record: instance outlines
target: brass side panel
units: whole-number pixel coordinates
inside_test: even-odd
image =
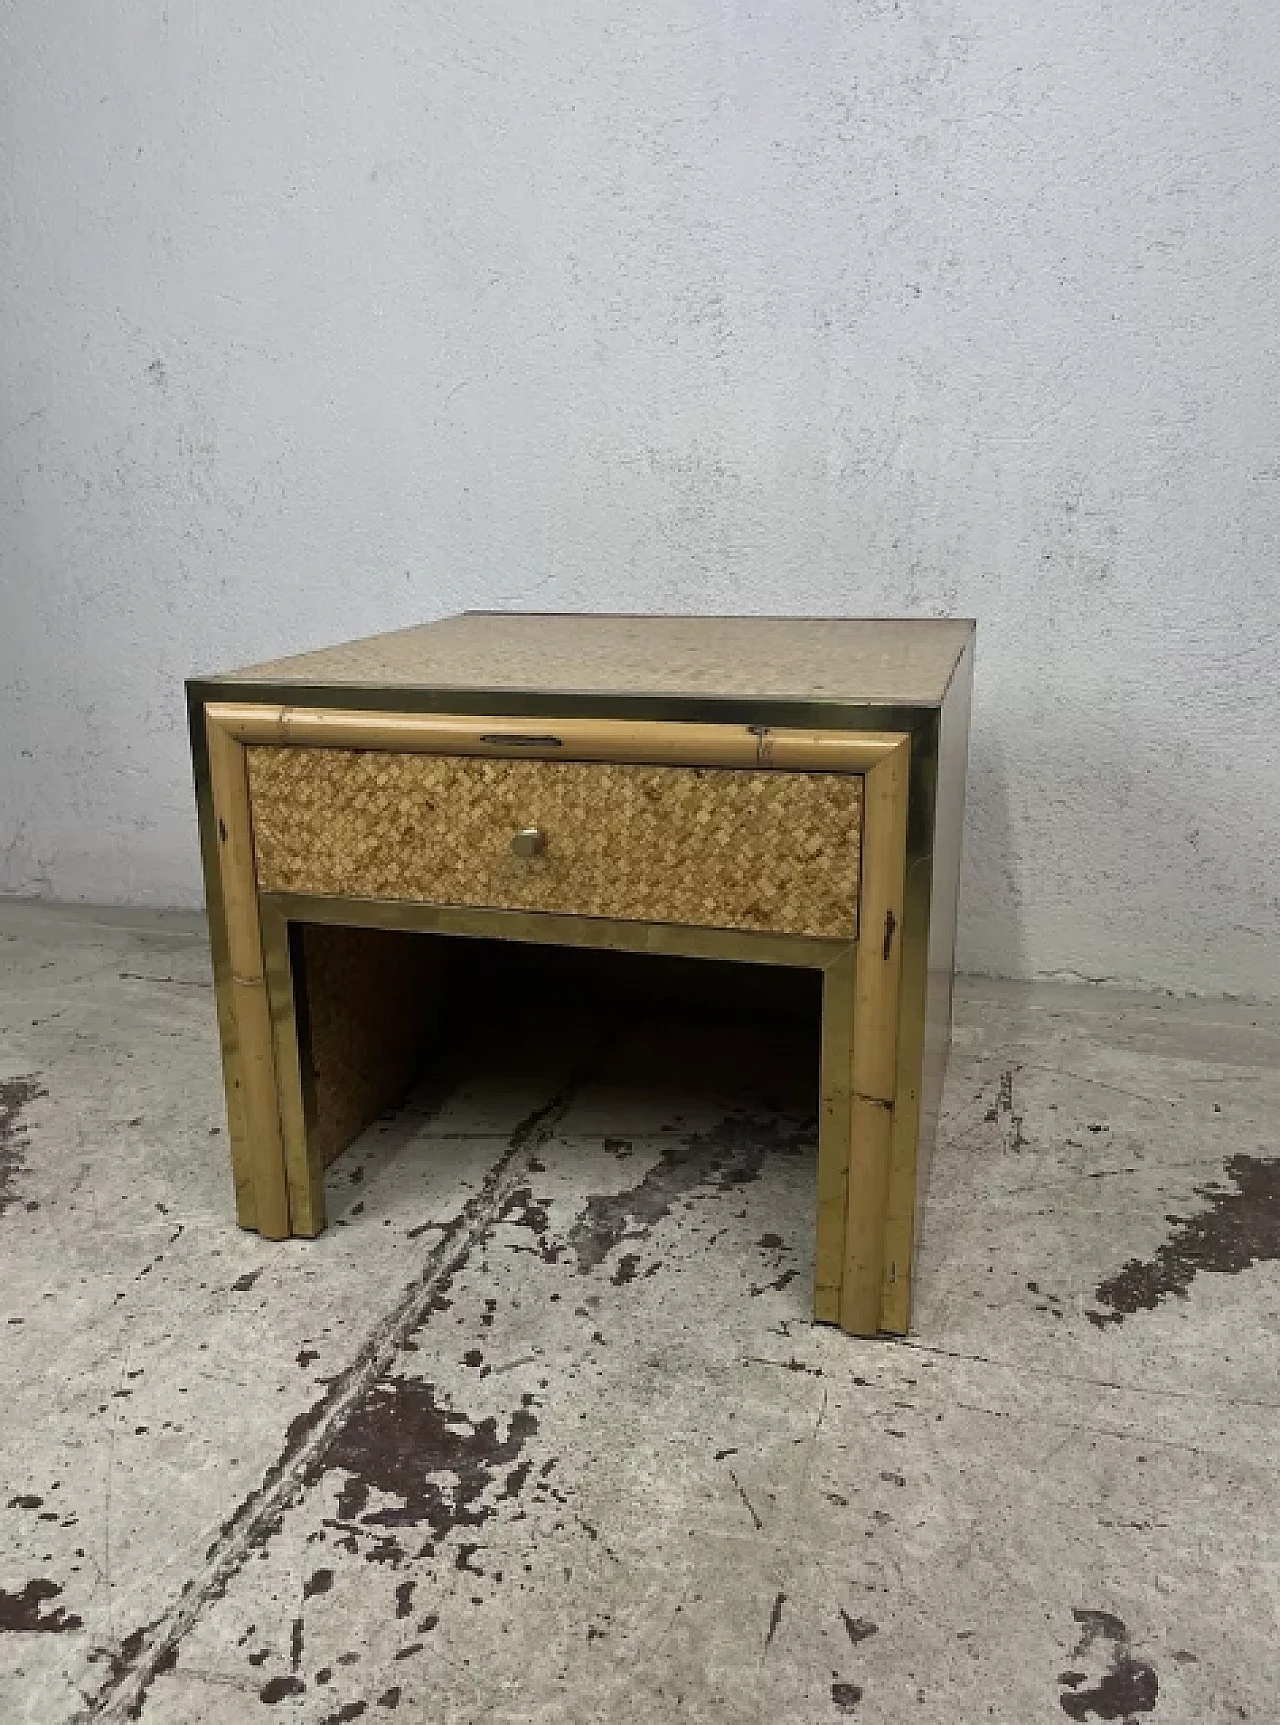
[[[917,1242],[924,1211],[925,1191],[935,1143],[951,1034],[968,750],[975,652],[971,644],[957,669],[942,710],[935,823],[932,904],[928,952],[928,991],[924,1037],[925,1044],[915,1223]]]
[[[264,891],[467,905],[849,939],[856,936],[863,784],[857,775],[441,756],[330,749],[251,747],[247,752],[260,885]],[[543,854],[522,858],[511,853],[512,835],[532,826],[546,834]]]
[[[972,640],[958,665],[929,746],[920,748],[919,818],[909,857],[905,911],[899,1055],[899,1097],[885,1242],[885,1278],[881,1325],[886,1332],[899,1335],[909,1333],[915,1268],[951,1034],[955,950],[974,654]]]

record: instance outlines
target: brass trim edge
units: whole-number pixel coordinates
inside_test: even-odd
[[[595,917],[569,913],[434,904],[412,901],[285,893],[261,893],[263,915],[292,922],[310,922],[542,944],[706,958],[798,968],[824,969],[852,952],[857,943],[852,940]]]

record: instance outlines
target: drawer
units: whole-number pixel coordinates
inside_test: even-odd
[[[856,937],[863,782],[860,774],[465,756],[296,746],[250,746],[246,751],[257,875],[262,891],[488,907],[841,938]],[[514,855],[512,837],[535,827],[543,837],[539,854]]]

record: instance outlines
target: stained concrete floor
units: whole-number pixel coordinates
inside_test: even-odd
[[[653,1019],[544,1021],[458,1066],[454,1088],[425,1089],[330,1170],[331,1231],[317,1242],[270,1245],[232,1226],[206,949],[197,920],[0,903],[0,1215],[4,1333],[0,1526],[0,1718],[9,1721],[381,1721],[893,1722],[1270,1721],[1280,1717],[1280,1144],[1280,1012],[1060,986],[963,983],[912,1339],[868,1344],[809,1324],[814,1141],[808,1039]]]

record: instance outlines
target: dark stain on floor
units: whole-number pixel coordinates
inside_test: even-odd
[[[811,1120],[801,1123],[730,1116],[709,1131],[671,1142],[637,1184],[619,1193],[588,1196],[584,1210],[569,1232],[567,1243],[576,1256],[579,1273],[590,1274],[620,1243],[646,1239],[658,1222],[668,1216],[677,1200],[710,1183],[726,1190],[758,1179],[767,1156],[812,1153],[816,1142],[816,1125]]]
[[[49,1611],[43,1609],[44,1604],[62,1594],[62,1587],[46,1578],[37,1578],[27,1582],[21,1592],[15,1593],[0,1589],[0,1633],[14,1632],[23,1633],[38,1632],[61,1633],[81,1628],[82,1618],[59,1607]]]
[[[28,1133],[21,1117],[24,1110],[32,1101],[48,1095],[33,1074],[0,1081],[0,1215],[20,1200],[14,1189],[14,1184],[24,1165]]]
[[[414,1377],[388,1373],[365,1392],[306,1476],[308,1488],[331,1473],[341,1476],[333,1521],[341,1548],[397,1570],[435,1556],[440,1541],[455,1531],[477,1528],[499,1512],[504,1501],[518,1497],[533,1468],[526,1447],[538,1428],[534,1397],[526,1394],[508,1414],[476,1420],[446,1403],[436,1384]],[[813,1153],[814,1124],[734,1117],[708,1132],[670,1141],[655,1165],[625,1194],[589,1199],[566,1237],[552,1234],[547,1203],[526,1185],[517,1186],[498,1207],[493,1222],[522,1230],[538,1256],[550,1264],[568,1258],[582,1274],[597,1268],[617,1244],[644,1237],[699,1187],[731,1193],[759,1176],[769,1155]],[[304,1692],[306,1675],[302,1670],[303,1619],[295,1620],[289,1670],[271,1676],[257,1692],[265,1705],[287,1703]],[[637,1274],[640,1260],[634,1252],[621,1253],[611,1279],[621,1287]],[[396,1588],[395,1617],[410,1618],[415,1579]],[[303,1600],[334,1585],[331,1571],[318,1569],[303,1586]],[[471,1561],[479,1546],[463,1543],[456,1552],[456,1569],[483,1574]],[[776,1598],[766,1634],[766,1648],[777,1634],[785,1599]],[[472,1347],[463,1358],[466,1365],[482,1368],[483,1351]],[[399,1691],[377,1698],[378,1707],[396,1707]],[[344,1706],[334,1718],[358,1718]],[[408,1528],[420,1532],[417,1540],[404,1537]],[[434,1616],[416,1627],[420,1630],[434,1625]],[[422,1650],[419,1640],[404,1655]]]
[[[855,1645],[878,1633],[878,1624],[866,1618],[852,1618],[842,1608],[840,1614],[850,1641]]]
[[[783,1272],[771,1282],[750,1286],[749,1293],[751,1297],[757,1297],[769,1291],[780,1291],[798,1277],[798,1271],[791,1269]]]
[[[1230,1190],[1215,1183],[1195,1189],[1195,1196],[1205,1200],[1207,1208],[1189,1217],[1170,1217],[1174,1229],[1150,1260],[1131,1259],[1119,1272],[1099,1285],[1094,1296],[1108,1310],[1088,1312],[1089,1321],[1100,1328],[1120,1323],[1135,1312],[1155,1310],[1169,1294],[1185,1299],[1190,1283],[1201,1273],[1235,1274],[1259,1263],[1280,1259],[1280,1159],[1239,1154],[1227,1161],[1224,1171],[1234,1185]]]
[[[771,1611],[770,1619],[765,1640],[765,1650],[769,1648],[775,1636],[780,1623],[787,1596],[785,1592],[779,1591],[775,1596]]]
[[[1100,1664],[1106,1658],[1109,1662],[1095,1675],[1071,1668],[1059,1675],[1061,1709],[1074,1721],[1083,1722],[1093,1718],[1136,1725],[1136,1715],[1154,1710],[1160,1690],[1153,1666],[1132,1656],[1128,1627],[1116,1615],[1100,1610],[1076,1609],[1072,1614],[1082,1630],[1071,1659]]]
[[[548,1264],[558,1261],[562,1247],[546,1240],[550,1217],[545,1202],[534,1198],[530,1186],[521,1186],[511,1193],[499,1213],[498,1220],[513,1226],[527,1228],[534,1236],[534,1249]]]
[[[351,1362],[325,1381],[325,1393],[290,1422],[278,1455],[222,1524],[204,1556],[212,1571],[184,1592],[187,1610],[220,1598],[249,1555],[264,1556],[289,1507],[332,1470],[346,1475],[339,1492],[339,1548],[357,1553],[365,1530],[374,1537],[365,1559],[394,1567],[434,1555],[434,1539],[456,1527],[480,1525],[522,1491],[532,1464],[516,1459],[538,1426],[535,1395],[525,1393],[500,1430],[498,1417],[473,1420],[440,1402],[432,1384],[385,1372],[351,1398],[372,1357],[393,1343],[393,1352],[418,1350],[412,1334],[451,1304],[445,1294],[473,1251],[504,1220],[528,1227],[539,1241],[548,1228],[545,1209],[525,1188],[503,1193],[515,1159],[551,1137],[573,1098],[599,1067],[613,1039],[611,1028],[560,1091],[518,1123],[476,1191],[441,1228],[418,1274],[370,1332]],[[155,1678],[173,1669],[188,1623],[172,1624],[157,1638],[162,1619],[139,1626],[112,1648],[93,1648],[88,1661],[106,1666],[103,1681],[88,1703],[92,1717],[121,1702],[132,1719],[140,1716]],[[61,1591],[55,1584],[37,1580],[16,1596],[0,1595],[16,1629],[62,1630],[80,1627],[80,1620],[61,1611],[41,1612],[41,1603]],[[16,1136],[18,1110],[42,1091],[34,1078],[6,1082],[2,1123],[8,1141]],[[271,1707],[306,1693],[307,1680],[291,1670],[254,1685],[260,1702]],[[321,1568],[303,1586],[303,1598],[331,1591],[334,1571]],[[431,1537],[409,1554],[392,1529],[423,1527]],[[334,1722],[361,1717],[368,1703],[355,1699],[325,1717]],[[290,1662],[301,1667],[305,1624],[300,1616],[294,1626]],[[398,1706],[401,1692],[395,1685],[376,1700],[386,1710]],[[415,1625],[419,1635],[435,1628],[440,1617],[431,1611]],[[331,1419],[334,1423],[307,1462],[302,1456]],[[257,1669],[272,1655],[265,1647],[247,1658]],[[358,1653],[339,1654],[337,1666],[358,1663]],[[327,1665],[313,1679],[322,1686],[334,1675]],[[418,1641],[403,1651],[407,1656],[422,1649]],[[544,1254],[554,1262],[562,1246]]]
[[[259,1692],[260,1700],[267,1705],[277,1704],[290,1697],[304,1693],[307,1687],[302,1680],[292,1675],[283,1675],[271,1678],[264,1684]]]
[[[841,1712],[848,1714],[853,1713],[863,1698],[863,1687],[853,1683],[838,1681],[831,1685],[832,1701]]]
[[[1023,1134],[1023,1115],[1015,1112],[1014,1099],[1014,1078],[1016,1067],[1001,1072],[996,1101],[989,1107],[984,1116],[986,1123],[999,1123],[1007,1121],[1009,1130],[1006,1148],[1016,1154],[1026,1147],[1027,1142]]]
[[[506,1484],[526,1442],[539,1427],[528,1395],[511,1415],[503,1436],[494,1417],[475,1422],[437,1401],[432,1383],[393,1375],[372,1386],[318,1465],[314,1476],[336,1469],[346,1474],[337,1503],[339,1520],[367,1527],[429,1527],[438,1538],[459,1527],[479,1526],[495,1512],[493,1506],[482,1501],[489,1488]],[[398,1501],[370,1508],[372,1493]]]
[[[115,1681],[127,1673],[138,1656],[147,1635],[155,1625],[148,1623],[137,1627],[112,1647],[95,1647],[88,1656],[91,1664],[106,1664],[107,1681]]]

